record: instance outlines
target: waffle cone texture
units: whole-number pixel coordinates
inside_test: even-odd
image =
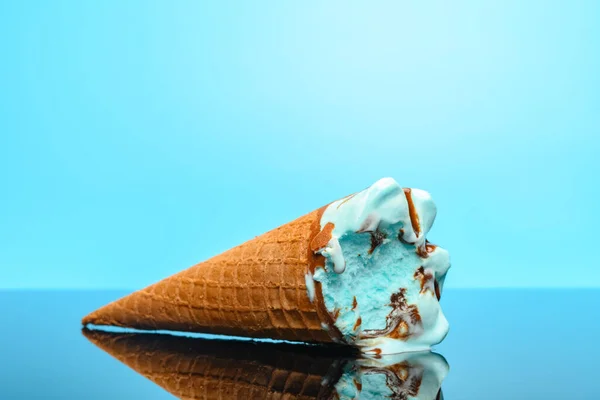
[[[337,362],[333,355],[322,355],[320,350],[308,347],[302,352],[290,349],[291,345],[257,344],[245,342],[205,340],[157,334],[129,334],[84,330],[83,334],[94,344],[124,364],[180,399],[294,399],[303,400],[332,398],[333,386],[322,383],[334,383],[342,373],[343,362]]]
[[[341,336],[325,306],[319,282],[315,282],[315,295],[312,302],[309,298],[306,285],[306,273],[314,271],[316,265],[324,265],[323,257],[311,251],[311,242],[320,231],[320,220],[325,206],[293,221],[145,288],[113,302],[95,311],[83,318],[82,324],[118,326],[146,330],[163,330],[197,332],[309,342],[336,342]]]

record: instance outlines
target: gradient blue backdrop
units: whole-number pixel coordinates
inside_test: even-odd
[[[0,1],[0,288],[140,288],[386,176],[395,177],[402,185],[429,189],[439,206],[438,218],[429,238],[450,250],[454,267],[447,281],[448,287],[545,286],[600,286],[600,268],[596,260],[600,160],[600,1],[476,1],[391,3],[327,2],[19,1]]]

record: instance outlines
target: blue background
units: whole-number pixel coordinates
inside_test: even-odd
[[[479,1],[399,3],[317,2],[163,2],[101,1],[0,1],[0,288],[139,288],[220,252],[388,175],[403,185],[430,190],[440,209],[430,240],[450,250],[454,267],[447,281],[448,287],[600,287],[600,269],[595,261],[600,165],[600,1]]]

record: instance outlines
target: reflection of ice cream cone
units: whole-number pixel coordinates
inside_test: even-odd
[[[335,362],[339,353],[334,349],[325,349],[321,347],[236,341],[206,340],[158,334],[127,334],[85,330],[83,334],[94,344],[131,368],[179,398],[186,399],[256,399],[268,398],[303,399],[331,398],[333,387],[322,382],[337,382],[345,362]]]
[[[179,398],[186,399],[252,399],[256,398],[285,399],[401,399],[438,400],[442,397],[440,387],[449,367],[443,357],[433,353],[409,353],[387,356],[376,359],[357,359],[346,349],[339,347],[331,347],[198,339],[176,336],[144,333],[140,334],[103,332],[84,329],[83,333],[94,344],[131,368]]]
[[[320,285],[313,281],[309,272],[322,257],[310,251],[310,243],[320,230],[322,208],[155,284],[107,305],[83,318],[83,324],[110,325],[143,329],[151,329],[202,332],[239,336],[262,337],[295,341],[308,341],[329,342],[340,336],[323,304],[321,292],[312,285]]]

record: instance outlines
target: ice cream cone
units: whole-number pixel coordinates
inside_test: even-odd
[[[115,333],[83,329],[83,334],[94,344],[118,360],[163,388],[180,399],[330,399],[334,385],[323,384],[337,381],[342,373],[344,362],[336,362],[337,353],[319,348],[312,346],[297,346],[281,344],[251,343],[240,341],[206,340],[167,335]]]
[[[423,190],[403,188],[391,178],[384,178],[364,190],[331,203],[223,253],[96,310],[83,319],[83,325],[107,325],[148,330],[185,331],[304,342],[341,343],[352,345],[369,354],[379,354],[427,350],[445,338],[449,327],[439,305],[445,277],[450,266],[448,252],[428,242],[426,236],[434,221],[437,210],[430,195]]]
[[[329,342],[341,337],[324,306],[322,296],[318,289],[312,301],[307,291],[306,274],[319,262],[324,265],[323,256],[313,253],[310,248],[311,242],[320,230],[321,208],[232,249],[139,291],[106,305],[83,318],[83,324],[106,325],[143,329],[200,332],[239,336],[262,337],[294,341]]]

